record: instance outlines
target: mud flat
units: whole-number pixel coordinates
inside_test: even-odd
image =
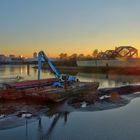
[[[108,95],[112,93],[117,93],[122,95],[123,94],[128,94],[136,92],[140,92],[140,85],[138,84],[134,84],[130,85],[122,86],[118,87],[108,88],[103,88],[98,90],[100,96],[101,95]]]

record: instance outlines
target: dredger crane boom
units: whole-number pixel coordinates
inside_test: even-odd
[[[68,80],[66,81],[72,82],[76,81],[75,77],[73,77],[73,76],[68,74],[64,76],[62,75],[60,75],[56,68],[54,66],[51,61],[46,55],[43,51],[40,51],[38,54],[38,80],[40,80],[40,73],[42,61],[42,57],[48,65],[50,69],[55,76],[57,78],[58,78],[59,81],[62,82],[65,80]],[[63,78],[64,77],[64,80]]]
[[[60,79],[61,77],[61,76],[57,70],[54,66],[51,61],[46,55],[43,51],[40,51],[38,54],[38,80],[40,80],[40,73],[42,62],[42,58],[46,61],[50,69],[54,74],[56,77],[56,78]]]

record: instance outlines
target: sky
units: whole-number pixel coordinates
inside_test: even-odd
[[[93,50],[97,49],[100,51],[104,51],[107,49],[113,49],[117,46],[129,45],[135,47],[140,50],[140,0],[0,0],[0,54],[10,54],[23,55],[28,57],[32,56],[33,52],[42,50],[46,52],[48,56],[55,57],[62,53],[68,53],[69,55],[73,53],[77,53],[92,54]]]

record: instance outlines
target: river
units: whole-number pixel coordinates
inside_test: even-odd
[[[123,106],[109,109],[105,109],[88,111],[84,110],[85,111],[80,111],[80,110],[51,113],[54,111],[48,113],[48,108],[43,108],[39,115],[31,119],[17,119],[6,118],[0,121],[0,128],[7,123],[13,123],[13,127],[7,125],[7,128],[0,129],[0,139],[3,140],[12,140],[10,139],[17,140],[57,140],[94,140],[92,139],[99,140],[140,140],[140,99],[138,95],[136,98],[131,98],[130,102],[129,102]],[[106,87],[114,87],[123,85],[134,84],[140,84],[140,76],[130,75],[115,75],[99,74],[77,73],[75,76],[81,81],[97,81],[101,83],[99,88]],[[24,80],[37,79],[37,70],[31,66],[23,65],[2,65],[0,68],[0,78],[5,80],[8,77],[14,77],[20,75]],[[41,70],[41,78],[50,78],[55,76],[48,71],[48,70]],[[3,103],[0,103],[0,106],[3,106]],[[4,123],[1,121],[5,121]]]

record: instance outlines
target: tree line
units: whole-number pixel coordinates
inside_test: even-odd
[[[91,59],[97,57],[98,53],[99,53],[98,50],[99,49],[95,49],[92,53],[93,54],[90,54],[86,55],[82,53],[80,54],[74,53],[71,55],[66,54],[68,53],[60,53],[59,56],[60,59],[66,59],[64,60],[69,59],[71,60],[72,58],[72,60],[77,59]]]

